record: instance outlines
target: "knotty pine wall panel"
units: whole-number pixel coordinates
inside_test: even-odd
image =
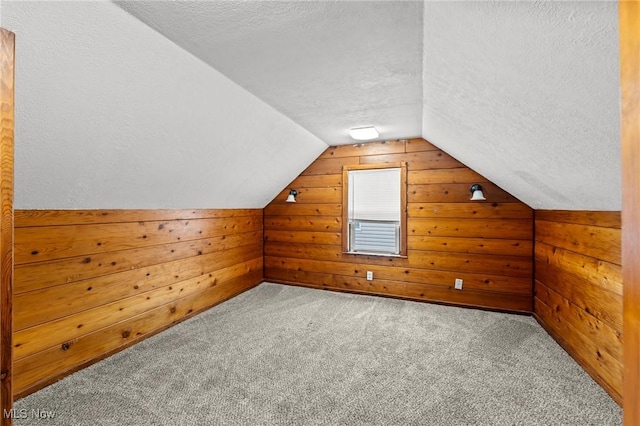
[[[57,379],[259,284],[263,279],[263,215],[261,209],[233,209],[229,210],[161,210],[15,211],[15,241],[16,253],[14,305],[14,391],[19,396],[23,396]]]
[[[265,278],[271,281],[333,290],[382,295],[520,312],[532,312],[533,266],[533,210],[515,198],[423,139],[412,139],[329,148],[265,208]],[[350,165],[386,163],[407,162],[408,256],[404,258],[342,254],[342,167]],[[469,186],[474,183],[482,183],[488,200],[484,202],[470,202]],[[296,204],[285,202],[290,187],[299,191]],[[455,278],[464,279],[464,290],[453,290]],[[374,271],[374,281],[366,281],[366,270]]]
[[[537,319],[545,328],[567,351],[618,403],[622,404],[623,351],[622,328],[623,318],[622,305],[621,234],[620,212],[546,211],[535,211],[535,294],[534,313]]]

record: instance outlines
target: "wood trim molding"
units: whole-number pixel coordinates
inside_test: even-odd
[[[14,155],[13,151],[14,137],[14,79],[15,35],[11,32],[0,28],[0,100],[1,108],[0,119],[1,123],[0,136],[0,326],[1,330],[0,349],[0,409],[2,413],[0,425],[12,425],[12,418],[3,414],[10,411],[13,405],[12,384],[12,335],[13,331],[12,318],[13,264],[13,173]]]
[[[348,198],[348,183],[349,171],[356,170],[373,170],[395,168],[400,169],[400,202],[401,206],[400,219],[400,251],[399,255],[380,255],[383,257],[407,257],[407,242],[408,238],[407,231],[407,193],[408,189],[407,182],[407,163],[406,161],[388,163],[372,164],[344,165],[342,171],[342,253],[352,255],[359,255],[361,254],[349,252]]]
[[[623,292],[624,350],[624,426],[640,425],[640,188],[640,124],[638,120],[640,113],[640,3],[633,1],[620,1],[619,6],[620,55],[622,109],[621,118],[623,192],[622,227],[622,259],[624,288]]]
[[[348,186],[349,166],[344,166],[342,172],[342,210],[341,214],[342,222],[342,252],[347,253],[349,249],[349,243],[348,238],[349,234],[348,215]]]

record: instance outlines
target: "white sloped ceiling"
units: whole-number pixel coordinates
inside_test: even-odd
[[[215,70],[110,2],[2,2],[2,25],[16,33],[16,52],[15,207],[22,209],[109,208],[261,208],[327,147],[324,142]]]
[[[422,134],[432,142],[533,207],[541,209],[617,210],[621,209],[620,133],[619,126],[619,76],[617,6],[614,2],[426,2],[424,12],[424,104]]]
[[[20,208],[161,207],[262,207],[326,147],[353,142],[347,134],[350,127],[376,125],[382,140],[421,135],[536,209],[619,210],[621,191],[620,175],[617,4],[613,2],[230,1],[15,2],[2,0],[2,24],[18,33],[16,152],[16,205]]]
[[[331,145],[354,143],[347,132],[350,128],[374,125],[379,129],[381,140],[420,136],[422,104],[422,1],[164,1],[144,0],[140,1],[115,1],[118,5],[206,62]]]
[[[620,180],[617,6],[615,2],[449,2],[377,1],[197,2],[118,1],[120,6],[208,63],[331,145],[352,143],[347,136],[347,128],[371,124],[382,128],[381,140],[419,134],[483,174],[534,208],[620,210],[621,186]]]

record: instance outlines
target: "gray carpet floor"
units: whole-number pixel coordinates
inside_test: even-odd
[[[204,313],[16,402],[16,410],[26,412],[28,418],[16,420],[15,425],[387,425],[621,425],[621,408],[529,317],[383,298],[337,293],[265,283]],[[37,419],[31,410],[55,411],[54,419]]]

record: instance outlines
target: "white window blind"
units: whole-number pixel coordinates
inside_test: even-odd
[[[349,229],[349,251],[365,253],[399,254],[400,240],[399,232],[401,215],[401,168],[389,168],[387,169],[353,170],[348,172],[348,207]]]
[[[401,206],[400,189],[400,168],[357,170],[349,171],[348,193],[348,209],[349,219],[384,221],[400,221]]]

